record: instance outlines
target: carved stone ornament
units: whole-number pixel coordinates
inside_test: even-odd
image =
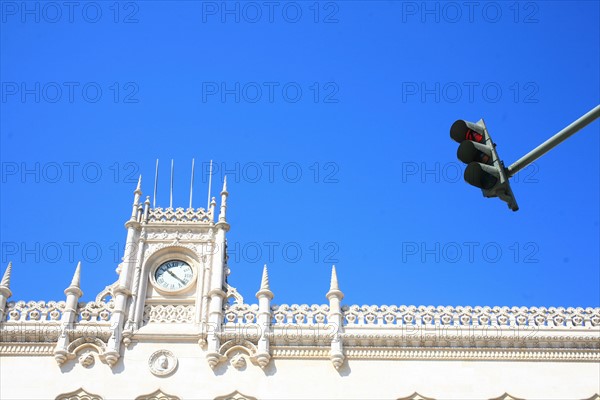
[[[246,365],[246,361],[244,356],[241,352],[237,352],[231,357],[230,362],[235,368],[239,370],[243,369]]]
[[[78,360],[81,365],[86,368],[90,368],[94,365],[95,361],[94,355],[90,352],[86,352],[80,356]]]
[[[151,355],[148,362],[151,373],[157,376],[165,376],[170,374],[174,371],[177,366],[178,362],[177,358],[173,354],[173,353],[167,350],[158,350]]]

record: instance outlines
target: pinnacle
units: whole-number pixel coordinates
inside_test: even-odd
[[[77,266],[70,285],[64,292],[67,296],[70,294],[75,294],[78,298],[82,296],[83,294],[80,288],[81,262],[78,262]]]
[[[227,176],[225,175],[224,177],[222,193],[227,193]]]
[[[338,290],[339,291],[340,290],[339,287],[337,274],[335,265],[333,265],[332,268],[331,280],[330,285],[330,291]]]
[[[80,286],[80,278],[81,262],[78,262],[72,281],[70,286],[79,288]]]
[[[263,270],[261,284],[260,290],[270,290],[269,284],[269,280],[267,266],[265,263]]]
[[[274,296],[271,290],[270,289],[267,266],[265,263],[263,270],[261,282],[261,286],[259,290],[256,294],[256,297],[260,299],[262,297],[266,297],[270,299],[272,299]]]
[[[2,279],[0,283],[0,287],[1,286],[8,288],[10,285],[10,280],[12,269],[12,262],[9,262]]]
[[[334,264],[332,267],[331,281],[330,284],[330,288],[326,296],[329,300],[333,297],[335,297],[341,300],[344,296],[339,287],[338,279],[336,269]]]
[[[142,179],[142,175],[140,175],[138,181],[137,186],[135,191],[138,192],[138,191],[141,192],[141,185]]]

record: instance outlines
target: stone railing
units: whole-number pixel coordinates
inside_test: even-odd
[[[353,305],[342,307],[345,326],[361,326],[365,325],[378,326],[478,326],[525,326],[548,327],[593,327],[600,326],[600,308],[530,307],[486,307],[418,306],[361,306]]]
[[[35,321],[53,321],[60,322],[65,308],[65,301],[56,302],[52,301],[47,302],[43,301],[20,301],[16,302],[10,302],[7,304],[5,321],[10,322]],[[114,306],[113,301],[105,302],[93,302],[79,303],[77,309],[77,317],[76,321],[81,323],[90,322],[106,322],[110,320]]]
[[[65,307],[65,302],[63,301],[56,302],[52,301],[47,302],[43,301],[31,301],[27,302],[23,301],[18,301],[16,302],[9,302],[6,307],[5,320],[9,322],[36,321],[60,321]]]
[[[492,307],[413,306],[366,306],[351,305],[342,307],[344,326],[349,327],[372,326],[501,326],[529,326],[553,328],[586,327],[600,327],[600,308],[526,307]],[[283,304],[270,306],[272,325],[315,325],[328,323],[329,305]],[[60,321],[65,308],[65,301],[44,301],[20,301],[7,303],[4,321],[11,322],[34,321]],[[194,305],[146,305],[144,311],[144,322],[186,323],[193,322],[194,312]],[[114,304],[112,300],[108,302],[95,301],[77,304],[77,323],[96,322],[108,322],[114,309]],[[224,306],[224,325],[247,324],[256,323],[259,309],[257,304],[235,304]]]
[[[344,326],[348,327],[375,326],[379,327],[418,326],[503,326],[568,327],[600,327],[600,308],[526,307],[511,307],[429,306],[366,306],[351,305],[342,307]],[[283,304],[271,306],[271,320],[273,325],[309,325],[326,324],[328,321],[329,305]],[[236,304],[224,306],[224,324],[234,324],[255,323],[257,318],[258,305]]]
[[[180,207],[175,209],[171,208],[159,208],[150,208],[148,215],[148,222],[151,223],[202,223],[200,222],[208,223],[213,220],[211,213],[202,208],[195,209],[193,208],[184,209]]]
[[[327,322],[327,315],[329,311],[329,305],[309,305],[305,304],[299,305],[295,304],[291,305],[283,304],[281,305],[275,305],[271,307],[272,316],[274,325],[290,324],[299,325],[310,325],[323,324]]]
[[[230,305],[226,304],[224,311],[224,323],[227,325],[242,324],[246,323],[250,324],[256,322],[258,310],[258,305],[254,304],[251,305],[247,304],[236,304]]]
[[[87,322],[108,322],[111,316],[114,309],[114,303],[111,299],[108,303],[102,302],[98,302],[94,301],[86,303],[79,303],[77,312],[78,318],[78,322],[84,323]]]

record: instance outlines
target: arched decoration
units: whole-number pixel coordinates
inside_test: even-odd
[[[264,354],[259,354],[258,349],[255,344],[247,340],[233,339],[224,343],[219,349],[218,353],[212,353],[207,356],[210,365],[213,369],[220,363],[229,359],[231,364],[238,369],[245,367],[247,359],[256,365],[259,365],[262,369],[267,365],[270,358],[265,359]]]
[[[103,400],[101,396],[89,393],[82,388],[75,391],[57,396],[55,400]]]
[[[108,303],[108,301],[112,300],[113,294],[113,289],[117,286],[119,281],[117,280],[112,284],[105,287],[96,297],[95,301],[99,303],[99,302],[103,302]]]
[[[70,343],[67,349],[69,353],[76,354],[82,350],[86,348],[90,348],[91,349],[99,354],[103,354],[107,345],[99,338],[86,337],[82,337],[77,339]]]
[[[523,399],[512,396],[505,392],[504,394],[503,394],[499,397],[491,399],[489,400],[525,400]]]
[[[254,397],[248,396],[241,393],[236,390],[236,391],[233,392],[227,395],[217,397],[213,400],[258,400]]]
[[[178,396],[170,395],[164,392],[160,389],[158,389],[150,394],[138,396],[135,400],[181,400]]]
[[[232,339],[223,344],[219,349],[219,353],[227,357],[231,353],[240,351],[246,353],[248,356],[252,356],[257,353],[257,347],[251,342],[247,340],[236,340]]]
[[[77,339],[70,343],[66,350],[66,353],[55,353],[55,357],[60,366],[61,365],[68,360],[72,360],[77,359],[81,365],[87,368],[91,368],[94,364],[97,358],[104,363],[108,363],[105,355],[106,345],[100,338],[83,337]]]
[[[435,400],[435,399],[423,396],[416,392],[413,393],[413,394],[407,397],[403,397],[398,399],[399,400]]]
[[[244,304],[244,300],[237,290],[237,289],[227,283],[225,284],[226,290],[226,297],[228,301],[232,298],[234,299],[234,304],[238,304],[239,305]]]
[[[203,255],[201,250],[196,245],[190,244],[184,244],[176,242],[172,243],[152,243],[148,245],[144,257],[144,264],[154,263],[163,261],[167,261],[170,253],[184,254],[188,256],[193,263],[198,263]]]

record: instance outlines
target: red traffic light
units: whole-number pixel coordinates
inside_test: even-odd
[[[466,140],[473,141],[479,143],[485,143],[485,138],[482,127],[467,121],[461,120],[456,120],[452,125],[450,131],[450,135],[452,139],[459,143],[461,143]]]

